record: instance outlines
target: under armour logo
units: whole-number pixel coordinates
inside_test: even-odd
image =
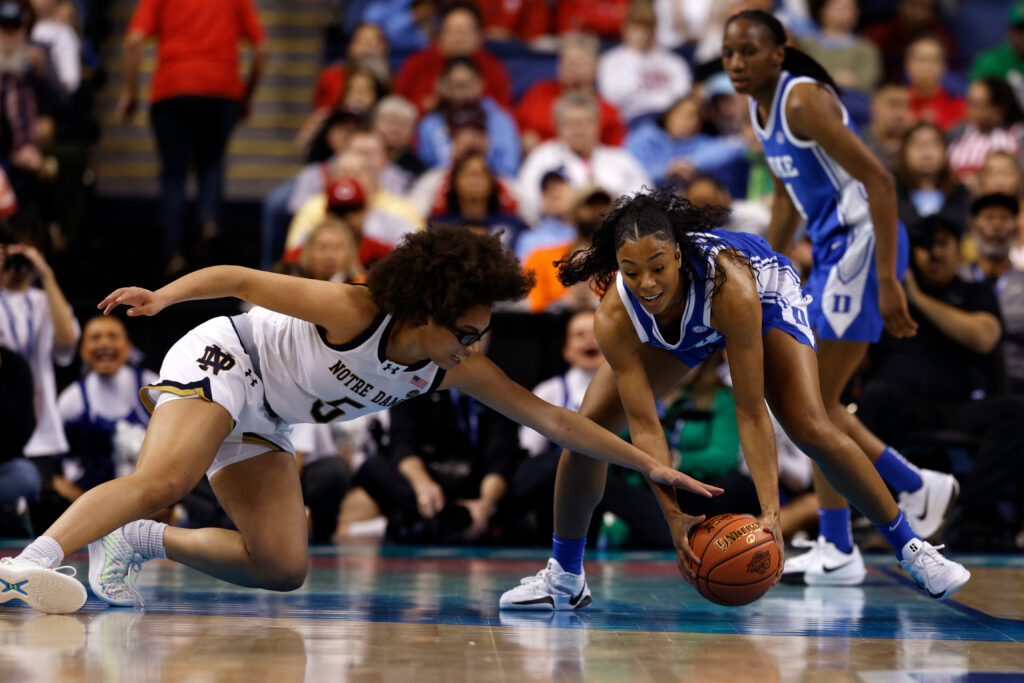
[[[210,345],[205,348],[203,357],[197,360],[200,369],[208,372],[212,369],[214,375],[218,375],[221,370],[227,371],[231,369],[235,366],[236,362],[235,358],[230,354],[223,351],[216,345]]]
[[[247,378],[249,378],[251,386],[256,386],[258,379],[254,375],[253,371],[251,369],[247,369],[245,373],[244,373]]]
[[[386,362],[382,367],[382,372],[389,372],[393,375],[397,374],[400,367],[390,362]]]

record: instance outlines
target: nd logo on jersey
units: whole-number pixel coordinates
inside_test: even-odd
[[[794,165],[792,156],[788,155],[780,156],[765,156],[766,160],[773,174],[780,179],[799,177],[799,172]]]
[[[235,358],[229,353],[225,352],[216,345],[210,345],[205,348],[203,356],[197,360],[198,367],[203,370],[208,372],[212,370],[214,375],[218,375],[221,370],[225,371],[229,370],[235,366],[236,362]]]

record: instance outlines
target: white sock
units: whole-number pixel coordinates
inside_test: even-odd
[[[64,559],[64,553],[59,543],[54,539],[45,535],[40,536],[22,551],[18,558],[27,560],[42,559],[44,563],[47,567],[54,567],[59,565]]]
[[[164,533],[168,525],[150,520],[138,520],[124,525],[122,529],[125,537],[134,550],[140,554],[147,560],[157,558],[166,558],[166,551],[164,547]]]

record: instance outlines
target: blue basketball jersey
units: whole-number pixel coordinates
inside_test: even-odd
[[[783,71],[779,78],[767,121],[762,125],[759,120],[756,101],[749,97],[750,114],[753,128],[763,147],[765,158],[773,174],[784,186],[793,203],[807,224],[807,234],[813,244],[820,245],[847,232],[850,226],[869,219],[869,208],[866,190],[861,182],[855,179],[814,141],[798,139],[790,130],[785,115],[785,105],[792,88],[799,83],[821,83],[809,77],[799,77]],[[859,136],[859,132],[841,101],[836,96],[836,101],[842,112],[843,124]]]
[[[678,332],[667,333],[625,285],[620,272],[616,277],[617,291],[629,314],[635,330],[642,342],[667,350],[690,367],[696,366],[724,344],[724,337],[711,326],[712,300],[717,255],[723,250],[734,249],[749,260],[755,273],[762,310],[762,334],[773,328],[781,329],[808,346],[815,347],[815,339],[808,320],[807,309],[811,299],[800,290],[800,278],[787,258],[773,251],[765,239],[755,235],[721,229],[696,234],[703,258],[693,262],[699,280],[683,285],[689,288]],[[666,338],[677,339],[670,343]]]

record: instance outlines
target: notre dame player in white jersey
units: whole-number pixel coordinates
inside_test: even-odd
[[[142,390],[153,413],[135,473],[89,490],[17,558],[0,561],[0,579],[21,588],[5,593],[48,613],[76,611],[85,601],[85,589],[76,579],[54,570],[65,554],[90,543],[90,584],[96,594],[111,604],[130,605],[140,599],[133,585],[142,561],[164,556],[237,585],[289,591],[303,584],[308,569],[307,532],[298,472],[286,434],[289,423],[343,421],[439,389],[456,388],[566,447],[638,470],[654,481],[710,496],[721,492],[666,466],[578,414],[544,402],[514,382],[484,356],[472,352],[489,327],[493,304],[525,297],[534,280],[496,238],[453,227],[440,227],[408,236],[402,245],[370,271],[366,287],[304,279],[224,265],[193,272],[154,292],[135,287],[117,289],[98,305],[107,313],[118,305],[129,306],[129,316],[154,315],[174,302],[234,296],[259,306],[245,315],[212,319],[189,332],[168,352],[157,383]],[[206,474],[238,530],[174,528],[142,518],[178,500]]]

